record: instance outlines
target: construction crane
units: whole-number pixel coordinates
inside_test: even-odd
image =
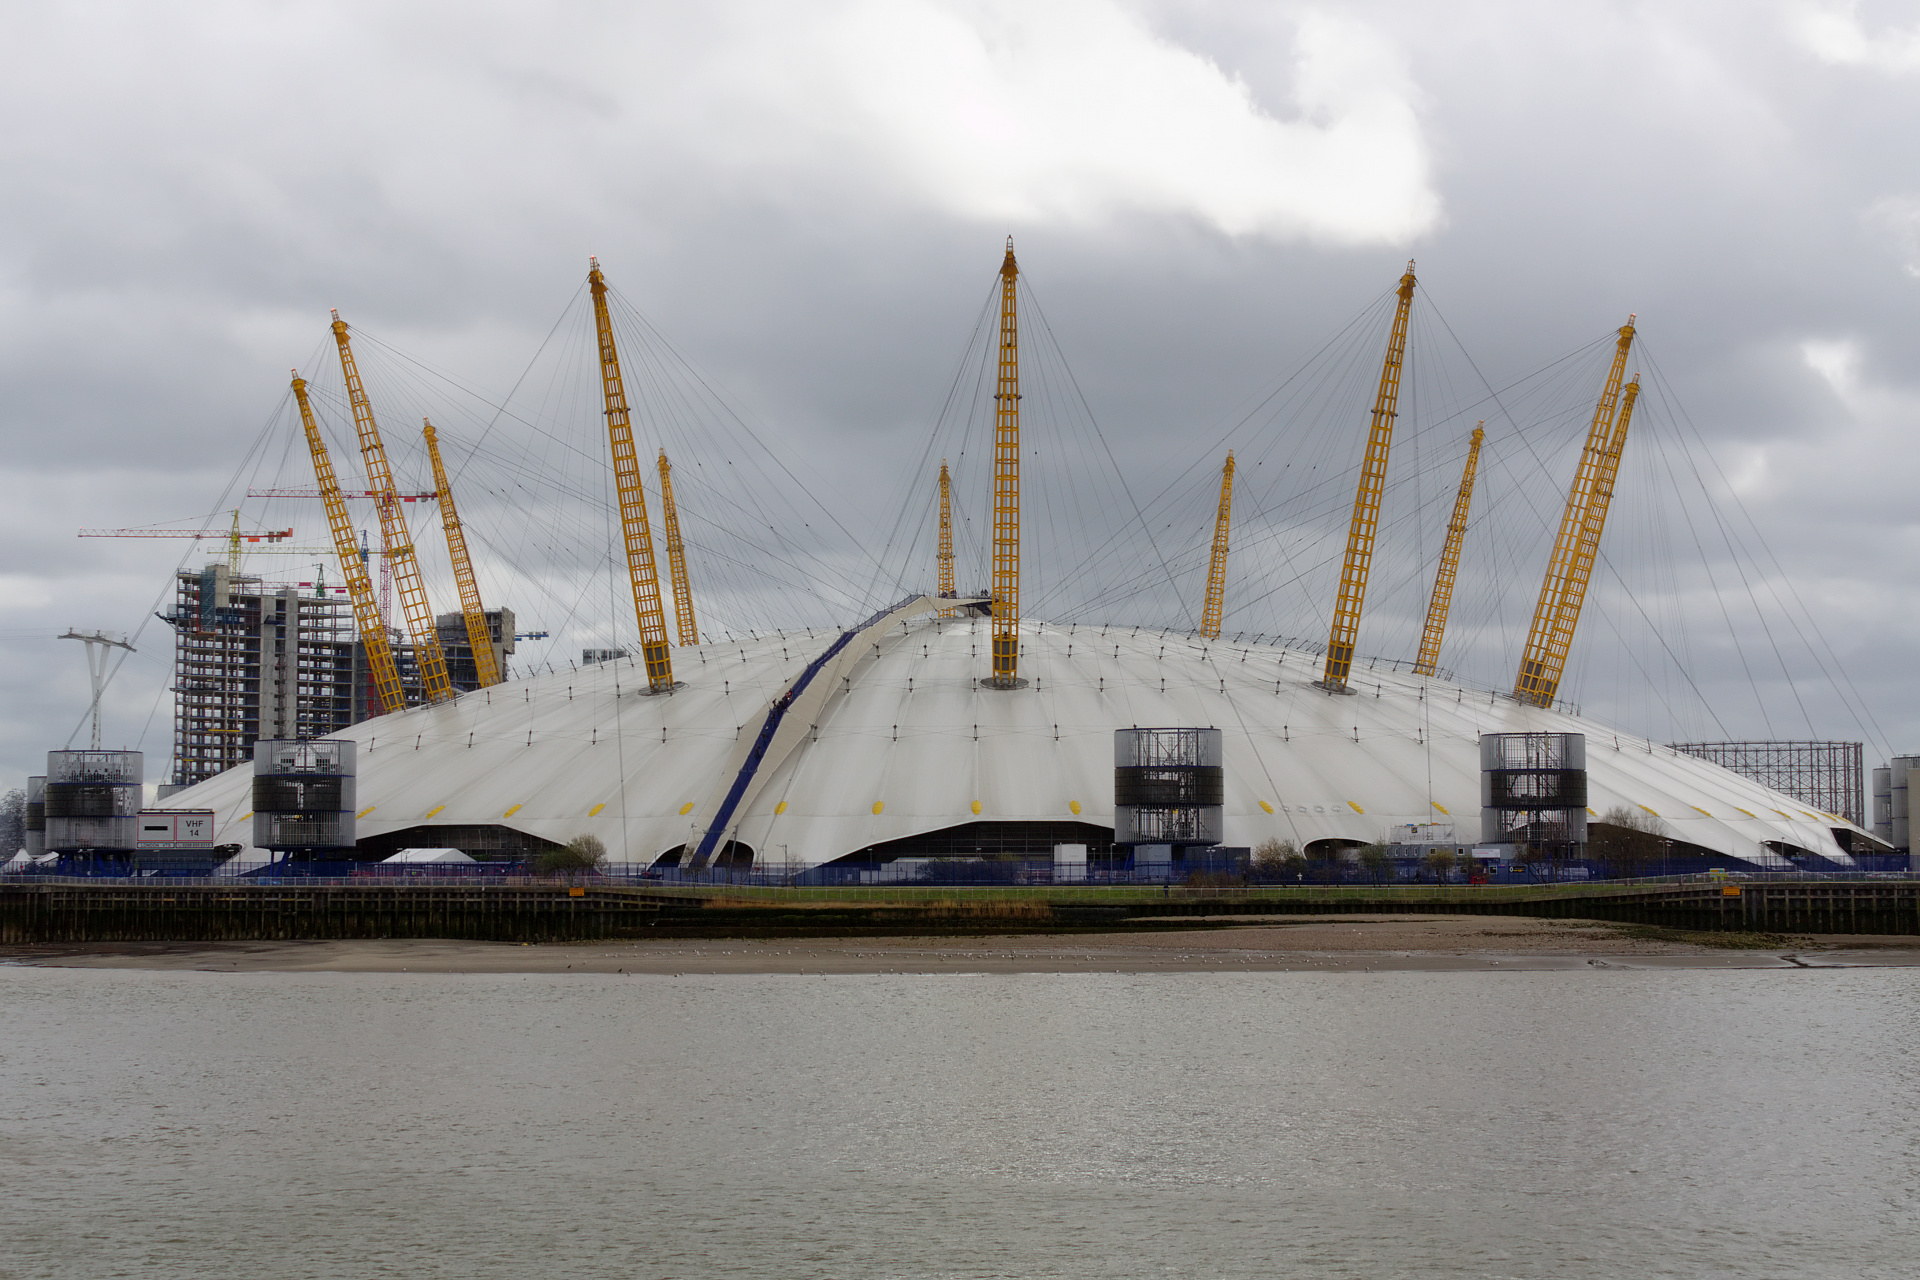
[[[1020,599],[1020,400],[1018,361],[1017,268],[1012,239],[1008,237],[1001,275],[1001,300],[995,410],[995,439],[992,480],[993,505],[991,687],[1006,689],[1019,688],[1018,666]]]
[[[204,529],[80,529],[77,536],[85,538],[185,538],[196,539],[225,538],[228,543],[228,564],[230,572],[236,576],[239,572],[243,544],[279,542],[292,536],[293,529],[244,534],[239,526],[240,511],[233,508],[231,526],[227,531]]]
[[[938,480],[939,507],[938,512],[938,546],[937,559],[939,595],[944,598],[956,597],[951,511],[950,475],[947,460],[943,459]],[[955,617],[955,610],[948,608],[939,612],[938,617],[947,618]]]
[[[590,258],[589,282],[597,330],[602,385],[614,473],[644,663],[651,693],[669,692],[674,686],[657,565],[623,380],[606,299],[606,285],[596,258]]]
[[[1433,676],[1449,612],[1477,469],[1477,461],[1484,436],[1484,419],[1471,434],[1468,453],[1436,576],[1425,625],[1414,668],[1417,675]]]
[[[1638,390],[1638,377],[1622,396],[1622,384],[1635,331],[1633,315],[1618,332],[1615,356],[1595,411],[1545,577],[1516,680],[1513,697],[1526,704],[1550,708],[1556,696],[1588,586]]]
[[[1346,692],[1377,530],[1381,500],[1407,340],[1410,307],[1416,283],[1414,263],[1410,260],[1397,288],[1398,300],[1378,387],[1361,475],[1351,518],[1341,582],[1332,621],[1321,685],[1331,692]]]
[[[247,496],[251,498],[318,498],[322,495],[317,488],[293,487],[286,488],[248,489]],[[397,495],[402,503],[433,500],[438,496],[435,492],[403,493]],[[379,495],[371,490],[342,490],[340,496],[347,499],[374,499]]]
[[[1232,488],[1235,464],[1231,449],[1224,464],[1201,630],[1203,638],[1217,639],[1221,631],[1224,599],[1224,581],[1228,551]]]
[[[438,505],[461,603],[467,636],[473,653],[478,684],[484,688],[500,683],[500,675],[491,635],[449,482],[438,446],[436,430],[430,420],[423,418],[423,431],[435,480]]]
[[[669,460],[662,449],[658,459],[666,540],[679,644],[683,646],[697,645],[698,635],[692,601],[685,554],[672,487]]]
[[[337,557],[345,580],[368,666],[383,713],[404,710],[405,698],[386,628],[381,622],[361,547],[355,540],[353,525],[339,491],[331,461],[310,405],[306,382],[295,370],[291,384],[298,405],[320,492],[326,507]]]
[[[396,583],[426,698],[435,704],[453,697],[435,622],[382,440],[351,351],[348,326],[334,310],[332,325],[370,488],[374,492],[382,529],[384,557]]]

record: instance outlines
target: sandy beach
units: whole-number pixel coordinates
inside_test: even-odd
[[[41,966],[242,972],[572,973],[613,975],[784,974],[1345,971],[1395,970],[1517,972],[1554,969],[1888,967],[1920,966],[1920,938],[1847,935],[1736,940],[1751,946],[1702,945],[1692,936],[1600,922],[1407,914],[1271,918],[1232,927],[1146,933],[914,938],[642,940],[530,945],[427,939],[221,943],[143,943],[19,946],[0,949],[0,962]]]

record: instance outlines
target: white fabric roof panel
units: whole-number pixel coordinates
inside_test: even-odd
[[[788,756],[769,760],[758,791],[730,820],[726,834],[770,858],[819,863],[874,843],[981,819],[1112,821],[1112,731],[1132,726],[1211,726],[1224,730],[1227,844],[1252,845],[1265,838],[1379,840],[1396,824],[1452,821],[1462,841],[1479,838],[1479,735],[1484,732],[1577,731],[1587,736],[1590,806],[1600,814],[1621,803],[1654,812],[1676,839],[1756,863],[1785,864],[1761,843],[1774,840],[1848,864],[1831,830],[1844,824],[1720,767],[1583,719],[1403,671],[1355,667],[1352,695],[1333,696],[1314,686],[1321,660],[1300,650],[1203,640],[1143,629],[1022,623],[1021,690],[986,690],[988,621],[913,617],[854,655]],[[756,725],[769,704],[839,633],[799,632],[674,650],[675,692],[652,696],[631,659],[543,675],[361,723],[340,735],[359,741],[361,837],[427,824],[503,824],[555,841],[598,834],[616,861],[643,862],[697,837],[728,781],[742,725]],[[216,809],[223,839],[245,839],[251,772],[244,766],[170,797],[171,807]]]

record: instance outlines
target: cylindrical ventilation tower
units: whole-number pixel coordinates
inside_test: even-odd
[[[1214,728],[1135,728],[1115,731],[1115,845],[1194,846],[1219,844],[1222,838],[1224,793],[1223,734]]]
[[[130,852],[137,843],[137,817],[142,803],[143,753],[135,751],[76,750],[49,752],[43,800],[45,849],[51,853]]]
[[[355,743],[349,740],[261,739],[254,744],[253,845],[278,852],[308,852],[351,849],[355,844]]]
[[[46,779],[44,775],[28,777],[24,816],[25,827],[24,840],[24,851],[30,856],[37,857],[45,852],[45,809],[44,798]]]
[[[1574,857],[1587,840],[1588,794],[1583,733],[1508,733],[1481,735],[1482,783],[1482,840],[1488,844],[1502,843],[1542,847]]]

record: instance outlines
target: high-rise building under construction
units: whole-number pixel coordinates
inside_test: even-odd
[[[320,589],[266,583],[248,575],[234,576],[226,563],[177,573],[174,608],[163,617],[174,626],[176,657],[173,785],[191,785],[249,760],[256,739],[322,738],[380,712],[363,644],[355,636],[350,603]],[[460,614],[438,619],[455,689],[478,688],[475,663]],[[411,646],[390,630],[389,640],[409,704],[422,700],[422,684]],[[512,610],[490,610],[486,615],[498,666],[514,649]]]

